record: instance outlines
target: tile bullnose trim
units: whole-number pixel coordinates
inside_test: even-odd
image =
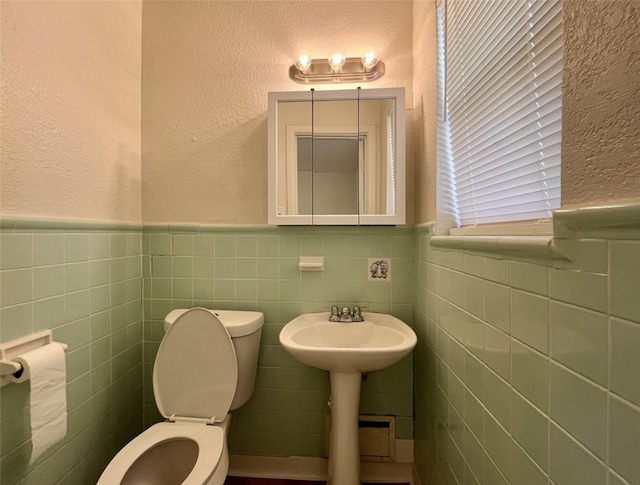
[[[434,236],[430,238],[430,248],[447,251],[461,251],[477,253],[498,259],[541,260],[549,261],[560,260],[569,260],[568,256],[555,246],[551,236]]]
[[[574,239],[589,238],[612,239],[640,239],[640,203],[621,204],[586,207],[574,209],[565,209],[554,211],[553,219],[554,237],[558,239]]]
[[[72,219],[62,218],[42,218],[15,216],[0,216],[0,229],[14,231],[41,230],[82,230],[105,231],[120,231],[137,232],[141,231],[143,227],[141,223],[98,220]]]

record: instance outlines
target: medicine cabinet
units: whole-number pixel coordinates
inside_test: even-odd
[[[268,223],[275,225],[397,225],[405,223],[405,105],[403,88],[359,89],[350,90],[278,92],[269,93],[268,156],[269,169],[268,206]]]

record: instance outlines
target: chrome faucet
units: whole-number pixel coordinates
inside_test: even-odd
[[[339,312],[337,306],[331,306],[331,313],[329,319],[330,322],[360,322],[365,321],[361,313],[361,310],[359,306],[354,306],[352,313],[348,306],[344,306]]]

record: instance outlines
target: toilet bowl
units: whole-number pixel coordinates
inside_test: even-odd
[[[229,411],[243,405],[253,393],[263,315],[258,312],[215,311],[202,308],[174,310],[165,319],[165,335],[158,350],[153,370],[153,391],[158,409],[167,421],[153,425],[125,446],[108,465],[98,481],[98,485],[175,485],[179,484],[198,485],[222,485],[227,474],[229,461],[226,439],[230,421]]]

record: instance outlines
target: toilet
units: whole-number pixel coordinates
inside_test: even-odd
[[[145,484],[164,485],[223,485],[229,466],[227,435],[231,417],[229,412],[245,404],[254,392],[260,337],[264,318],[261,312],[213,310],[194,308],[173,310],[166,316],[164,324],[165,334],[157,353],[153,370],[153,389],[157,406],[166,421],[153,425],[130,442],[113,458],[98,480],[97,485],[141,485]]]

